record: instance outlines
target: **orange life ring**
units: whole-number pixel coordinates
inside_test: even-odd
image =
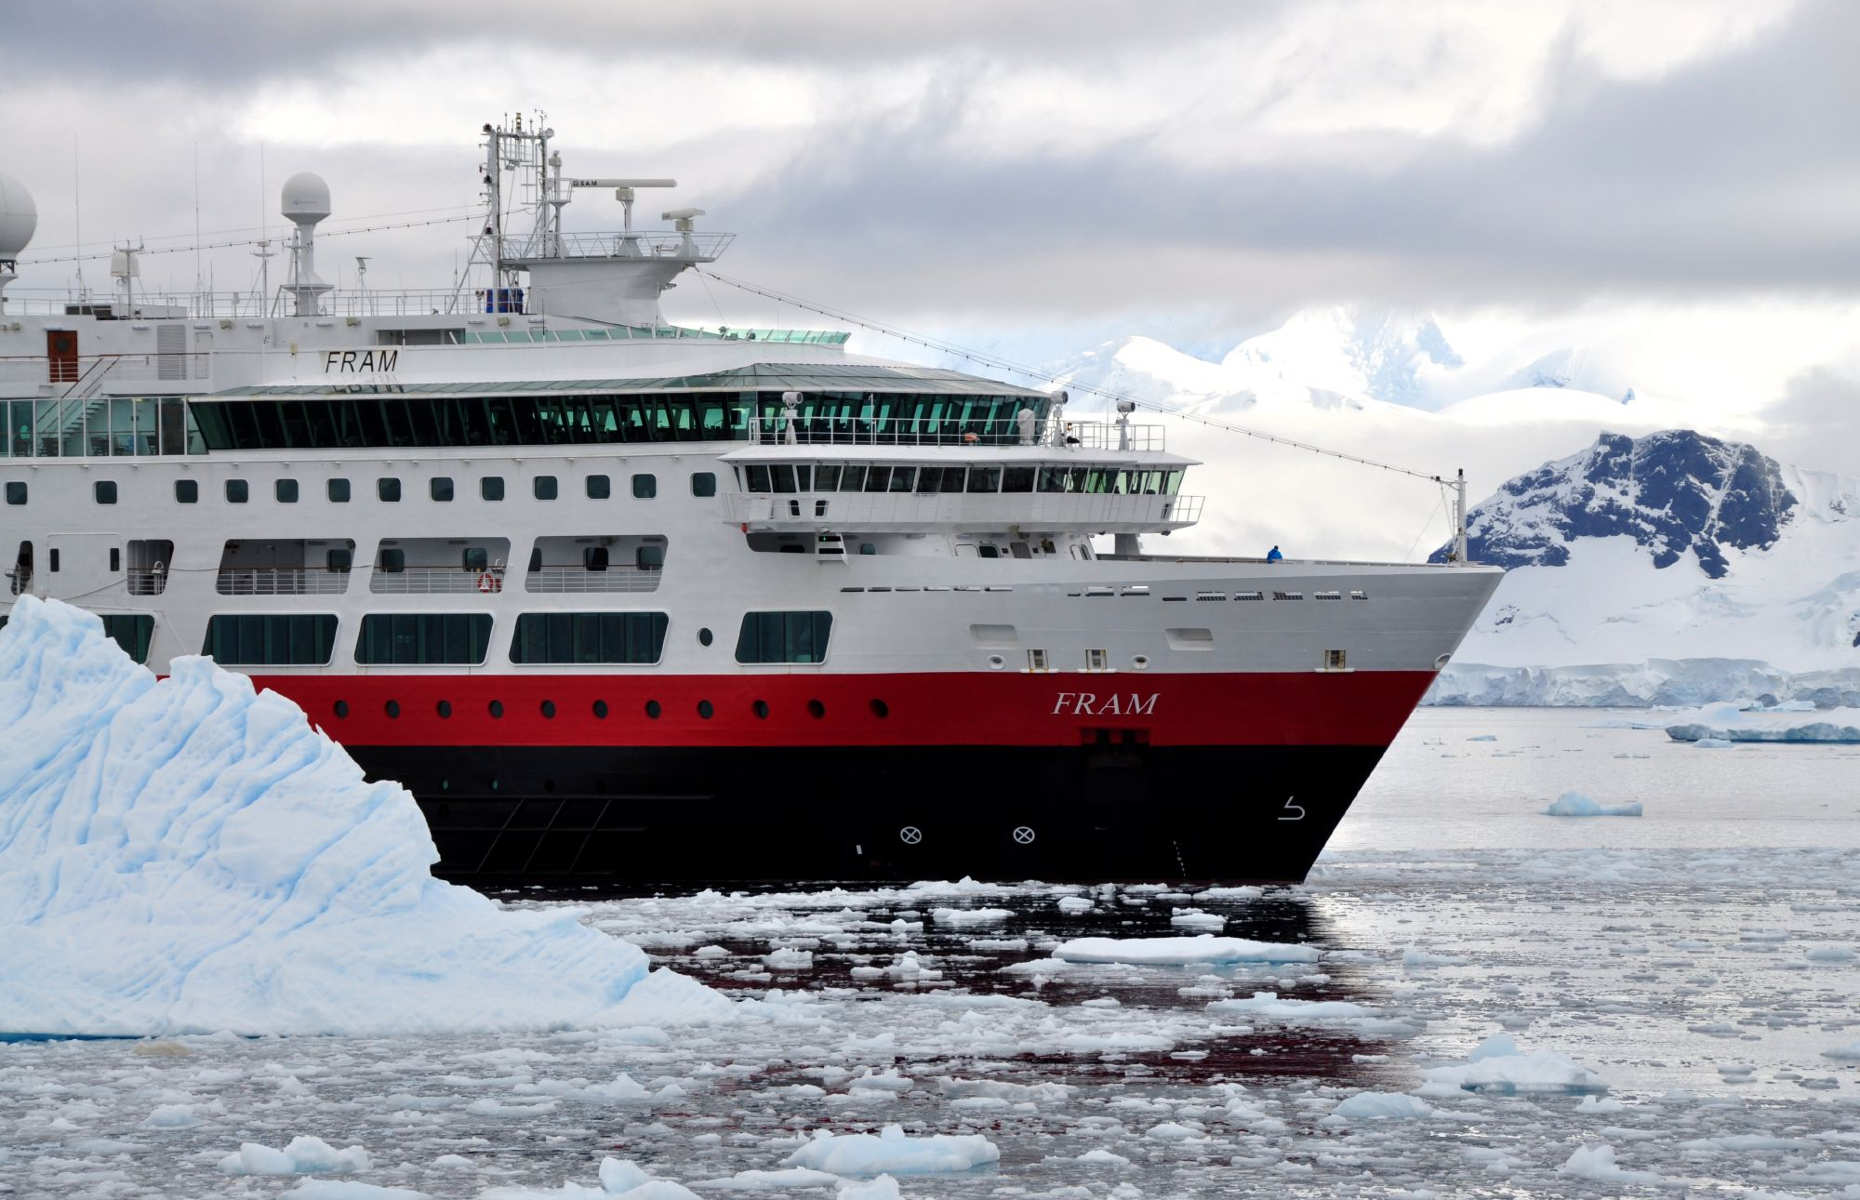
[[[499,582],[493,573],[488,570],[480,574],[477,583],[477,590],[481,593],[489,594],[499,591]]]

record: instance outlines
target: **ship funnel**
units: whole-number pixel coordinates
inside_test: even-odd
[[[301,172],[290,177],[282,187],[281,214],[297,227],[291,247],[291,274],[285,289],[294,297],[294,314],[300,316],[318,316],[321,296],[333,286],[320,280],[314,272],[314,246],[315,226],[331,213],[329,188],[321,177],[311,172]]]

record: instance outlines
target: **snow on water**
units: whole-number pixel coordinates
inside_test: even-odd
[[[0,972],[0,1033],[69,1034],[420,1032],[656,1023],[727,1016],[730,1002],[689,980],[664,973],[648,978],[648,959],[639,949],[582,925],[575,910],[511,912],[475,892],[431,878],[436,853],[412,796],[392,783],[368,784],[352,761],[290,702],[203,658],[182,658],[160,682],[107,639],[95,615],[22,596],[0,641],[0,910],[7,913],[5,972]]]
[[[1643,806],[1637,802],[1615,805],[1602,805],[1583,793],[1572,791],[1565,791],[1544,810],[1546,815],[1566,817],[1615,816],[1638,817],[1643,815]]]

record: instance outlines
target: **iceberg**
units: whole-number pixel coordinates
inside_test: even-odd
[[[1637,802],[1611,806],[1602,805],[1581,792],[1567,791],[1562,794],[1544,810],[1545,815],[1565,817],[1619,816],[1638,817],[1643,815],[1643,806]]]
[[[1671,740],[1698,743],[1720,741],[1729,743],[1746,742],[1779,743],[1860,743],[1860,727],[1824,722],[1810,722],[1805,724],[1763,728],[1719,728],[1697,723],[1685,723],[1668,726],[1666,732]]]
[[[1426,1070],[1420,1095],[1436,1097],[1455,1095],[1463,1090],[1499,1094],[1601,1094],[1609,1089],[1596,1073],[1549,1049],[1523,1053],[1508,1034],[1494,1033],[1471,1052],[1465,1062]]]
[[[366,783],[360,769],[290,701],[200,657],[179,657],[160,681],[110,641],[96,616],[56,602],[20,597],[0,639],[0,898],[8,947],[0,980],[0,1034],[138,1036],[225,1031],[243,1034],[395,1034],[661,1024],[726,1018],[737,1006],[686,977],[650,970],[640,949],[582,924],[575,910],[519,911],[431,876],[436,851],[415,800],[396,783]]]
[[[816,1130],[809,1141],[782,1161],[783,1167],[804,1167],[841,1176],[866,1177],[888,1174],[923,1174],[960,1172],[1000,1160],[1000,1152],[994,1144],[980,1135],[947,1135],[907,1136],[900,1125],[889,1124],[877,1135],[865,1133],[833,1134],[825,1130]]]

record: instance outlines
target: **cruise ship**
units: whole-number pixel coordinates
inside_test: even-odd
[[[663,232],[634,229],[635,199],[670,180],[565,177],[550,128],[517,120],[483,126],[483,220],[464,285],[436,292],[338,291],[316,274],[316,225],[330,214],[330,189],[309,173],[285,183],[289,276],[274,294],[167,297],[140,291],[136,252],[117,252],[110,298],[0,296],[1,615],[20,594],[56,598],[93,610],[125,650],[160,674],[176,656],[203,654],[292,699],[372,777],[402,781],[426,813],[444,876],[488,885],[954,877],[1298,882],[1498,583],[1500,571],[1458,560],[1447,565],[1188,557],[1158,551],[1162,536],[1196,523],[1203,500],[1183,489],[1194,465],[1121,404],[1094,420],[1067,412],[1065,394],[848,352],[840,330],[687,328],[666,323],[659,298],[680,274],[716,260],[732,236],[700,229],[701,209],[667,210]],[[24,186],[0,176],[0,289],[13,279],[36,220]],[[619,203],[616,233],[565,230],[562,210]]]

